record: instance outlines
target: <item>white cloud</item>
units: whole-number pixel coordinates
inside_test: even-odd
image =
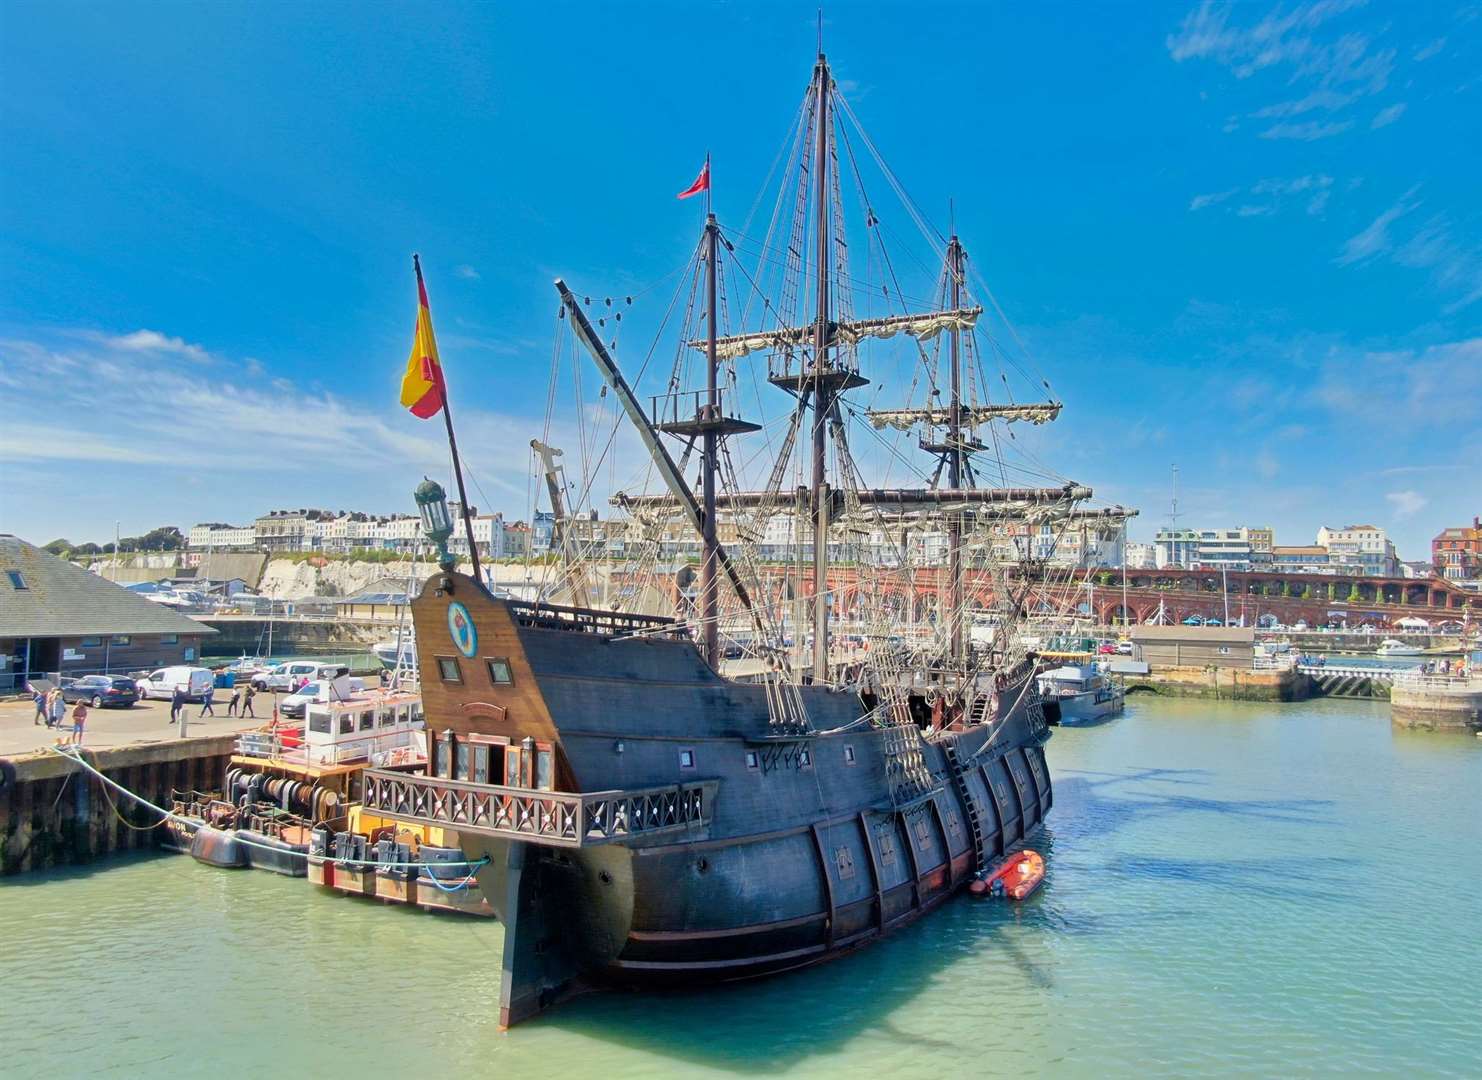
[[[79,336],[99,343],[112,350],[127,352],[148,353],[179,356],[200,363],[210,363],[213,359],[211,353],[200,345],[187,342],[181,338],[169,336],[154,330],[141,329],[122,335],[109,335],[92,332],[82,332]]]
[[[1406,103],[1398,103],[1380,110],[1371,121],[1370,129],[1379,129],[1387,126],[1398,120],[1405,111],[1407,107]]]
[[[1392,249],[1394,243],[1388,230],[1396,221],[1418,208],[1420,203],[1411,201],[1418,190],[1418,185],[1408,190],[1398,201],[1379,215],[1363,230],[1349,239],[1335,260],[1340,266],[1369,260]]]
[[[454,274],[460,278],[470,280],[479,280],[481,276],[478,270],[472,266],[465,263],[454,268]]]
[[[1398,491],[1386,493],[1385,498],[1392,506],[1394,515],[1398,520],[1413,516],[1426,506],[1429,501],[1425,496],[1413,490]]]
[[[1309,142],[1338,135],[1350,130],[1355,124],[1352,120],[1327,122],[1313,121],[1298,123],[1281,123],[1273,125],[1260,133],[1262,139],[1286,139]]]
[[[1225,191],[1196,195],[1190,200],[1189,211],[1197,211],[1224,201],[1228,199],[1239,191],[1237,187]]]
[[[1440,37],[1417,50],[1413,54],[1412,59],[1419,63],[1431,58],[1440,53],[1445,48],[1448,38]]]

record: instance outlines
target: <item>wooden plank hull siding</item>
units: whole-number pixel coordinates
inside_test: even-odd
[[[938,905],[984,864],[992,864],[1038,830],[1054,801],[1043,746],[1049,735],[1027,668],[1003,694],[995,722],[921,739],[916,731],[856,725],[865,709],[857,695],[806,686],[801,691],[815,735],[786,736],[771,725],[764,686],[725,681],[703,663],[694,645],[657,627],[636,636],[555,627],[539,610],[494,599],[462,574],[433,577],[413,605],[429,729],[438,736],[546,743],[553,747],[555,790],[614,793],[711,780],[716,785],[703,820],[680,828],[558,847],[455,825],[468,858],[491,857],[479,883],[508,929],[500,1021],[513,1024],[574,989],[595,984],[730,980],[801,966],[872,940]],[[462,603],[477,630],[471,658],[450,631],[449,605]],[[457,660],[460,683],[440,678],[439,658]],[[489,659],[508,664],[509,682],[491,677]]]
[[[0,760],[0,874],[8,875],[60,865],[84,863],[113,852],[155,847],[156,830],[129,828],[116,817],[101,782],[75,764],[46,751]],[[236,738],[228,735],[87,752],[89,762],[116,782],[159,805],[167,806],[173,789],[219,790]],[[158,815],[111,790],[108,795],[130,823],[150,825]]]

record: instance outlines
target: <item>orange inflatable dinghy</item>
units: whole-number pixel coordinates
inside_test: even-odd
[[[1023,900],[1034,892],[1043,882],[1045,868],[1042,856],[1031,850],[1025,850],[1009,856],[993,874],[970,883],[969,890],[972,894],[983,897],[1001,895],[1017,900]]]

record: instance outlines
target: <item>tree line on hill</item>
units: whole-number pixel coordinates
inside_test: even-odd
[[[163,526],[151,530],[141,536],[120,538],[117,545],[119,553],[167,552],[179,550],[185,547],[185,538],[178,527],[172,526]],[[114,542],[100,544],[89,542],[75,544],[64,538],[59,538],[43,545],[43,549],[62,558],[71,558],[114,554]]]

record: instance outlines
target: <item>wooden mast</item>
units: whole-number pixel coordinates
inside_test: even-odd
[[[948,548],[950,656],[955,663],[965,660],[964,607],[964,577],[962,543],[962,523],[959,513],[948,511]],[[963,442],[962,437],[960,331],[954,326],[950,332],[950,407],[948,421],[948,453],[947,458],[949,487],[954,490],[960,489],[962,477]],[[947,254],[950,283],[950,306],[954,311],[959,307],[963,268],[963,250],[954,231],[949,244]]]
[[[828,677],[828,650],[829,600],[827,584],[828,556],[829,507],[826,450],[827,425],[832,408],[832,389],[826,378],[828,369],[830,235],[828,174],[829,152],[829,71],[824,54],[820,51],[815,71],[816,135],[814,170],[816,183],[817,303],[814,349],[814,422],[812,443],[813,563],[814,593],[812,674],[815,682],[825,682]]]
[[[718,228],[714,213],[709,211],[705,225],[707,282],[707,350],[706,403],[702,419],[706,422],[703,432],[703,508],[701,606],[703,653],[707,662],[717,671],[722,658],[719,642],[718,549],[716,492],[718,431],[715,422],[720,419],[718,391],[717,336],[717,284]]]

